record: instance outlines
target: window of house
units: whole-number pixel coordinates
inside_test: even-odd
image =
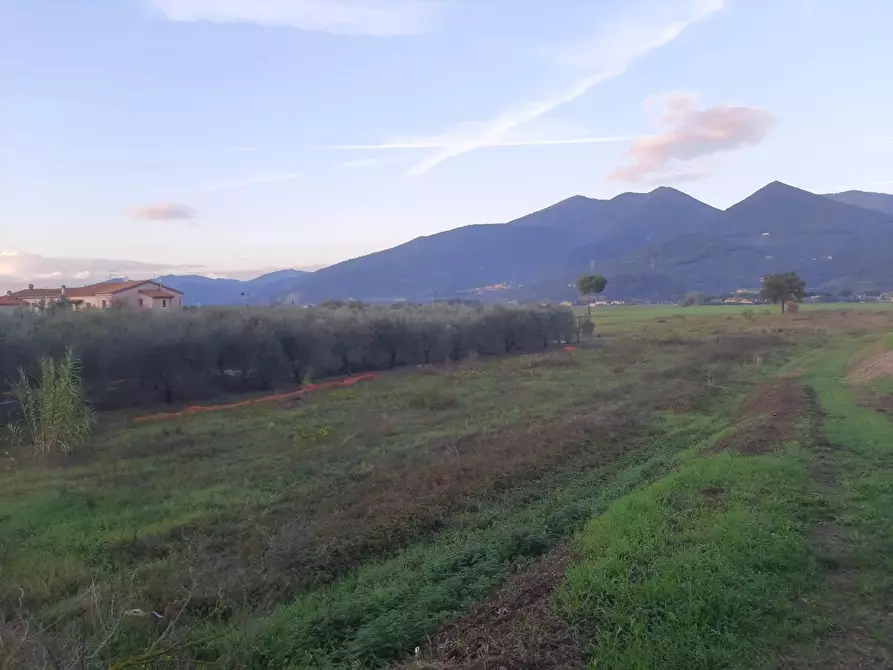
[[[163,307],[167,307],[167,301],[163,299],[162,301],[162,305]]]
[[[107,306],[107,302],[104,298],[101,303],[102,308],[106,308]]]
[[[143,305],[143,299],[141,298],[139,298],[139,306],[142,307]]]

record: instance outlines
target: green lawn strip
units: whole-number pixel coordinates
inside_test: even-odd
[[[378,666],[406,655],[447,618],[468,608],[483,597],[511,571],[543,553],[576,530],[587,519],[626,492],[669,471],[678,453],[710,435],[712,422],[708,417],[674,417],[646,444],[641,444],[611,469],[580,472],[567,482],[556,473],[537,482],[539,499],[519,509],[513,501],[526,494],[518,490],[497,505],[487,506],[465,516],[463,527],[433,540],[416,544],[392,559],[369,563],[330,586],[306,594],[252,625],[248,634],[234,634],[225,653],[230,663],[257,667],[324,668],[333,667]]]
[[[724,453],[692,460],[686,467],[614,503],[604,514],[591,520],[580,537],[582,560],[569,568],[559,599],[560,607],[590,646],[593,668],[691,668],[752,667],[765,650],[804,633],[807,623],[793,604],[808,587],[815,569],[806,536],[810,510],[803,502],[810,499],[808,471],[802,459],[788,455],[745,457]]]
[[[817,421],[827,443],[812,452],[814,467],[825,480],[822,490],[828,506],[827,520],[813,540],[821,562],[822,571],[811,599],[813,616],[825,624],[821,634],[793,651],[792,655],[807,664],[835,652],[845,665],[869,660],[876,664],[893,663],[893,625],[888,614],[893,597],[893,423],[888,415],[857,404],[861,393],[849,384],[845,377],[848,364],[867,350],[878,350],[876,337],[869,340],[850,339],[820,355],[807,379],[822,412]]]

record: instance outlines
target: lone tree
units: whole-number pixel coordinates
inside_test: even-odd
[[[601,275],[596,274],[581,276],[577,282],[577,287],[579,291],[587,300],[587,314],[591,318],[591,296],[600,294],[606,289],[607,280]]]
[[[790,301],[795,302],[801,302],[804,296],[805,283],[795,272],[785,272],[763,276],[760,294],[761,299],[781,304],[782,313],[785,313],[785,303]]]

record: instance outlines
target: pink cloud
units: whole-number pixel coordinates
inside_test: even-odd
[[[703,174],[684,169],[690,163],[717,153],[731,151],[758,144],[765,139],[775,124],[775,118],[763,108],[739,106],[717,106],[697,110],[696,101],[690,94],[676,94],[664,100],[663,123],[671,127],[666,132],[642,138],[633,143],[630,150],[631,163],[618,168],[610,175],[611,179],[634,182],[662,176],[668,172],[684,175]]]
[[[128,214],[136,220],[143,221],[189,220],[195,218],[197,214],[196,210],[190,206],[179,204],[158,204],[132,208],[128,210]]]

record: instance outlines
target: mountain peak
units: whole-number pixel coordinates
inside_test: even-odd
[[[781,199],[791,201],[797,200],[799,201],[814,200],[822,197],[799,188],[784,183],[778,180],[771,182],[729,208],[727,211],[731,211],[740,209],[770,201],[775,202]]]
[[[649,195],[677,194],[686,195],[679,190],[672,187],[666,186],[660,186],[650,191]]]
[[[762,188],[757,191],[757,193],[762,191],[779,193],[784,192],[797,192],[806,193],[808,192],[785,183],[778,180],[774,180]]]

